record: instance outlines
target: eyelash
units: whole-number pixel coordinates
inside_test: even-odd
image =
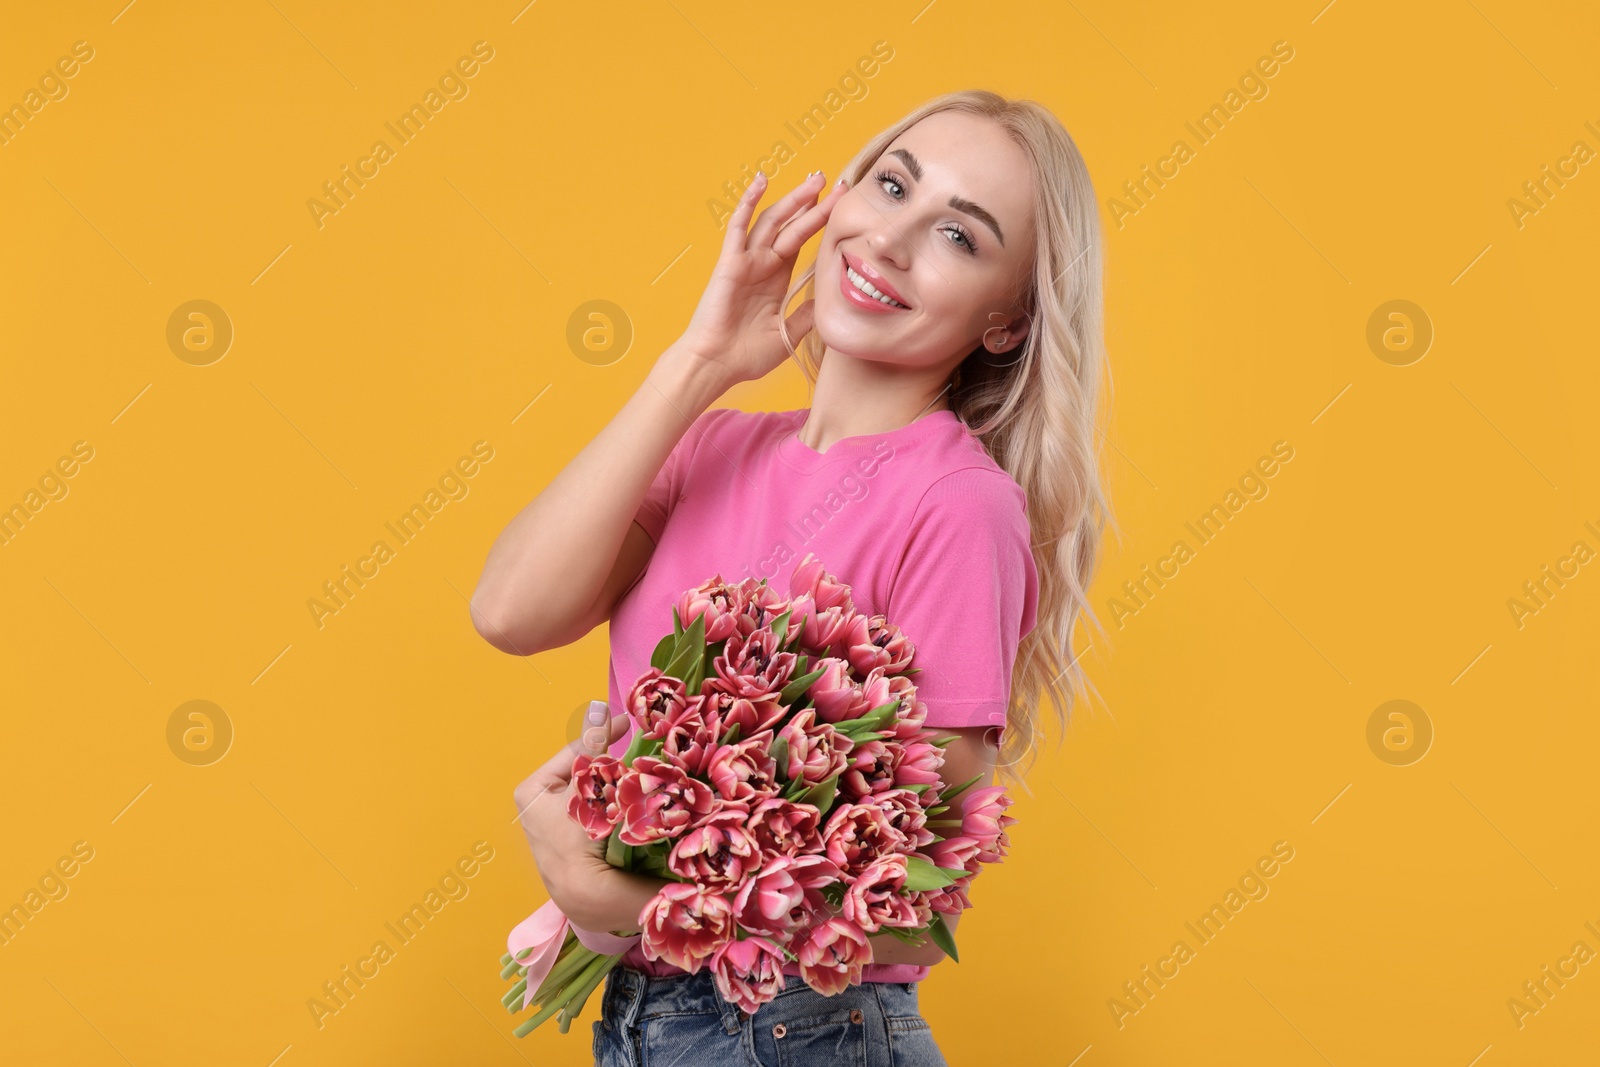
[[[977,251],[976,245],[970,233],[958,224],[952,224],[949,228],[954,230],[966,241],[966,246],[963,250],[969,254],[975,255]],[[897,176],[887,171],[880,171],[874,177],[880,184],[886,181],[891,182],[904,189],[904,185]]]

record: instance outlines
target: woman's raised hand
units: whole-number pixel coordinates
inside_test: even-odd
[[[799,251],[806,241],[824,227],[834,205],[849,187],[837,183],[819,202],[813,203],[826,179],[819,172],[811,175],[781,199],[761,211],[752,228],[749,221],[768,183],[764,173],[758,174],[731,215],[718,262],[679,345],[724,372],[731,382],[759,379],[789,357],[779,330],[779,321]],[[795,342],[812,328],[814,302],[808,299],[786,319],[788,334]]]

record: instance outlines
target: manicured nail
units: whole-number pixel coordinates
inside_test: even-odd
[[[598,700],[592,700],[587,710],[587,721],[590,726],[603,726],[606,722],[607,702]]]

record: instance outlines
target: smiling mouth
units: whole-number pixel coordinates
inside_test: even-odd
[[[909,309],[908,306],[884,294],[849,266],[848,262],[841,257],[841,261],[847,279],[854,287],[865,295],[879,301],[887,306],[902,309]]]

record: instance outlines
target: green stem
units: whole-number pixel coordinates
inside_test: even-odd
[[[541,983],[535,993],[533,1001],[543,1005],[548,998],[585,970],[597,956],[594,952],[578,944],[578,946],[557,963]]]
[[[560,1014],[560,1029],[564,1034],[573,1020],[578,1016],[595,987],[601,982],[622,956],[600,957],[599,966],[592,966],[577,982],[573,991],[566,996],[567,1005]]]
[[[561,989],[540,1001],[541,1007],[537,1013],[513,1031],[515,1037],[523,1037],[567,1005],[569,989],[575,989],[577,981],[581,981],[583,976],[580,972],[579,978],[566,988]],[[602,963],[609,958],[593,954],[592,961],[585,969],[586,971],[597,963]]]
[[[521,1001],[527,986],[527,981],[525,976],[516,983],[502,999],[503,1006],[514,1013],[522,1007]]]

